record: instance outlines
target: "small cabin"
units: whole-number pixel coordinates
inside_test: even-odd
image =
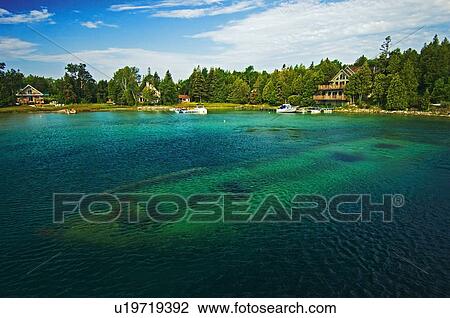
[[[178,96],[179,102],[180,103],[190,103],[190,96],[188,95],[180,95]]]
[[[32,86],[31,85],[27,85],[27,86],[20,90],[16,95],[17,100],[17,104],[22,105],[41,105],[45,103],[44,98],[44,94]]]

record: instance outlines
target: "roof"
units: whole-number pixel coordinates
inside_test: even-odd
[[[360,68],[359,66],[346,66],[354,73],[358,72]]]
[[[190,96],[188,95],[179,95],[178,98],[181,99],[190,99]]]
[[[357,66],[346,66],[346,67],[342,69],[334,76],[330,82],[333,82],[337,80],[342,73],[346,75],[348,77],[350,77],[356,73],[361,68]]]
[[[32,86],[28,84],[27,86],[26,86],[17,93],[16,96],[36,96],[43,97],[44,95],[44,94]],[[31,94],[28,93],[28,90],[31,89]]]

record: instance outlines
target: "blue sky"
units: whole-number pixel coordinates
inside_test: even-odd
[[[109,78],[117,68],[127,65],[138,66],[144,74],[148,67],[161,73],[170,68],[175,78],[187,77],[195,65],[216,66],[231,69],[241,69],[250,64],[259,69],[272,70],[286,64],[309,64],[313,61],[318,62],[324,57],[337,58],[349,64],[361,55],[375,56],[382,41],[387,35],[391,35],[394,43],[423,26],[421,30],[408,37],[398,45],[402,48],[412,47],[418,49],[436,33],[442,38],[450,36],[450,1],[446,0],[347,0],[331,1],[309,0],[153,0],[124,0],[108,1],[104,0],[24,1],[10,1],[0,0],[0,61],[5,61],[9,67],[18,68],[23,72],[56,77],[63,76],[65,63],[85,61],[92,65],[91,71],[97,79]]]

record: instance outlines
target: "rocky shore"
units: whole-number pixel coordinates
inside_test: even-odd
[[[390,111],[379,108],[374,107],[370,108],[348,107],[344,107],[340,108],[335,108],[333,112],[340,113],[350,113],[373,114],[389,114],[402,115],[421,116],[446,117],[450,117],[450,111],[447,109],[431,110],[427,111],[409,110],[394,110]]]

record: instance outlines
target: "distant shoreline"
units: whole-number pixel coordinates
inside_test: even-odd
[[[194,103],[183,104],[168,106],[130,106],[103,104],[90,104],[68,105],[59,108],[52,106],[33,107],[29,106],[22,106],[0,107],[0,114],[5,113],[64,113],[69,109],[75,109],[78,113],[89,112],[168,112],[175,107],[195,107]],[[347,114],[377,114],[400,115],[410,116],[433,117],[443,117],[450,118],[450,110],[446,108],[438,111],[434,110],[427,111],[407,110],[400,110],[390,111],[375,107],[367,108],[349,107],[338,107],[334,109],[334,113]],[[275,111],[278,107],[265,104],[257,105],[244,104],[208,103],[204,105],[210,110],[222,111],[226,110],[245,111]]]

